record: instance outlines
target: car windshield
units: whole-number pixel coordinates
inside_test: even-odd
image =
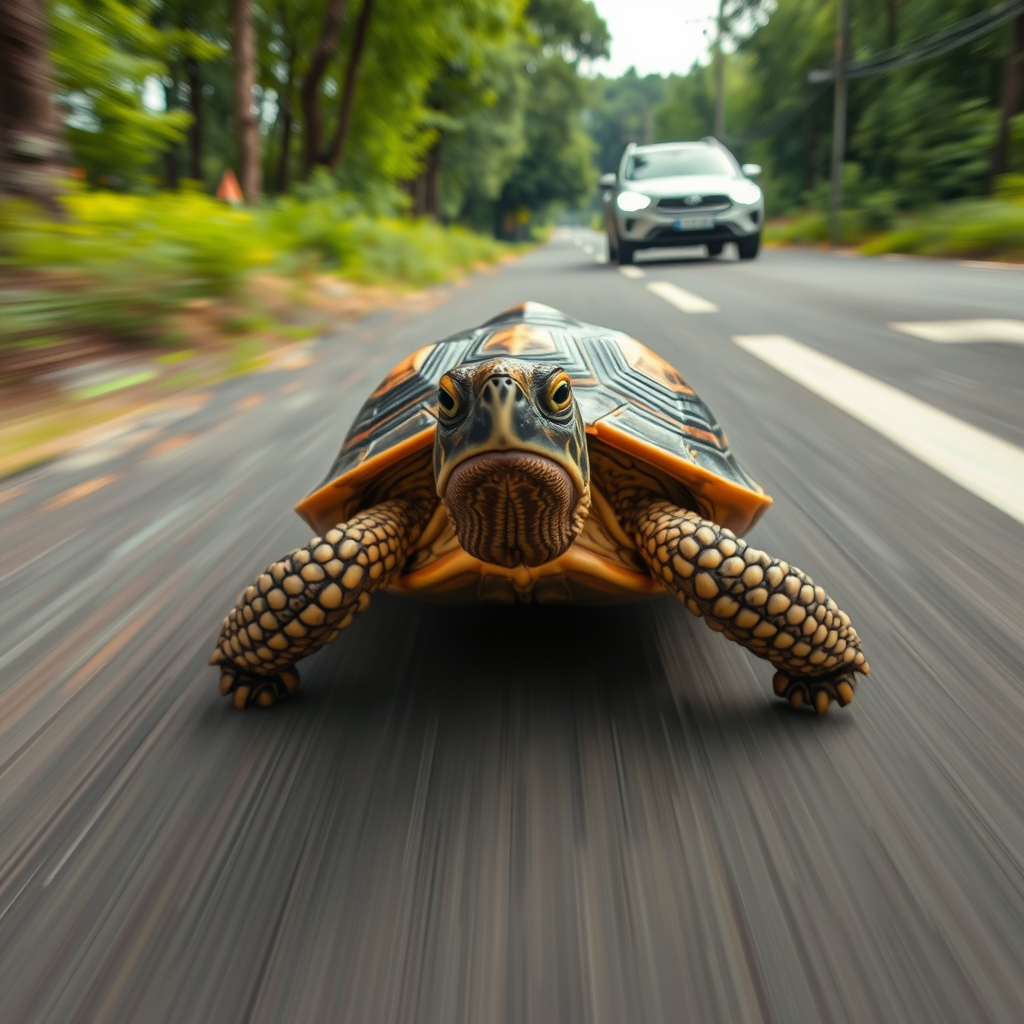
[[[636,153],[630,158],[625,175],[628,180],[641,180],[686,175],[722,175],[734,177],[736,173],[733,164],[723,152],[709,146],[700,147],[645,151]]]

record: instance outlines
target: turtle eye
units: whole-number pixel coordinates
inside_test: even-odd
[[[550,384],[548,393],[549,403],[552,409],[557,412],[562,412],[570,405],[572,394],[568,376],[562,373]]]
[[[446,378],[442,378],[439,384],[437,396],[439,408],[442,415],[449,418],[454,416],[458,410],[459,400],[452,383]]]

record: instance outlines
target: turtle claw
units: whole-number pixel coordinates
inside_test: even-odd
[[[779,698],[787,701],[794,709],[799,710],[805,707],[812,709],[819,715],[826,714],[833,700],[841,707],[845,707],[852,703],[856,684],[855,671],[845,667],[837,671],[819,676],[789,675],[783,672],[776,672],[773,678],[773,690]]]
[[[232,694],[234,706],[240,710],[255,704],[267,708],[295,692],[299,682],[299,676],[294,668],[282,669],[274,675],[257,675],[247,673],[234,666],[223,670],[219,685],[220,693],[225,696]]]

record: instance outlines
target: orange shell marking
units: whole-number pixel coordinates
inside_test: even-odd
[[[362,489],[383,470],[417,451],[432,446],[436,427],[431,426],[395,445],[368,458],[353,469],[339,477],[328,482],[294,506],[294,510],[318,533],[325,532],[354,513]]]
[[[382,382],[373,393],[371,397],[377,397],[388,392],[403,381],[411,377],[418,372],[427,358],[436,346],[436,344],[430,344],[419,349],[410,355],[391,370]]]
[[[693,395],[693,390],[679,372],[661,357],[634,339],[623,335],[619,340],[619,345],[629,365],[652,380],[680,394]]]
[[[496,332],[483,344],[481,351],[506,354],[512,356],[527,354],[552,353],[556,351],[555,342],[550,332],[537,326],[526,324],[519,324]]]
[[[620,429],[614,422],[614,413],[596,422],[592,433],[609,445],[667,473],[685,485],[698,500],[703,500],[709,507],[702,511],[719,524],[741,535],[753,527],[772,503],[772,499],[760,491],[754,491],[726,479],[691,461],[686,460]]]

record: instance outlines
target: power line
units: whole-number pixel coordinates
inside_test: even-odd
[[[1024,12],[1024,0],[1012,0],[1000,8],[980,13],[905,46],[884,51],[871,58],[846,63],[846,74],[849,79],[859,79],[913,65],[941,55],[974,40],[998,26]],[[813,69],[808,75],[808,83],[813,84],[829,83],[834,80],[835,72],[834,68]]]
[[[998,26],[1024,12],[1024,0],[1012,0],[1001,7],[972,16],[942,30],[904,46],[890,49],[864,60],[846,62],[847,79],[859,79],[913,65],[943,54],[978,38]],[[733,147],[761,140],[780,130],[811,106],[834,80],[834,68],[812,70],[808,75],[808,86],[801,95],[785,105],[742,136],[723,136],[722,141]]]

